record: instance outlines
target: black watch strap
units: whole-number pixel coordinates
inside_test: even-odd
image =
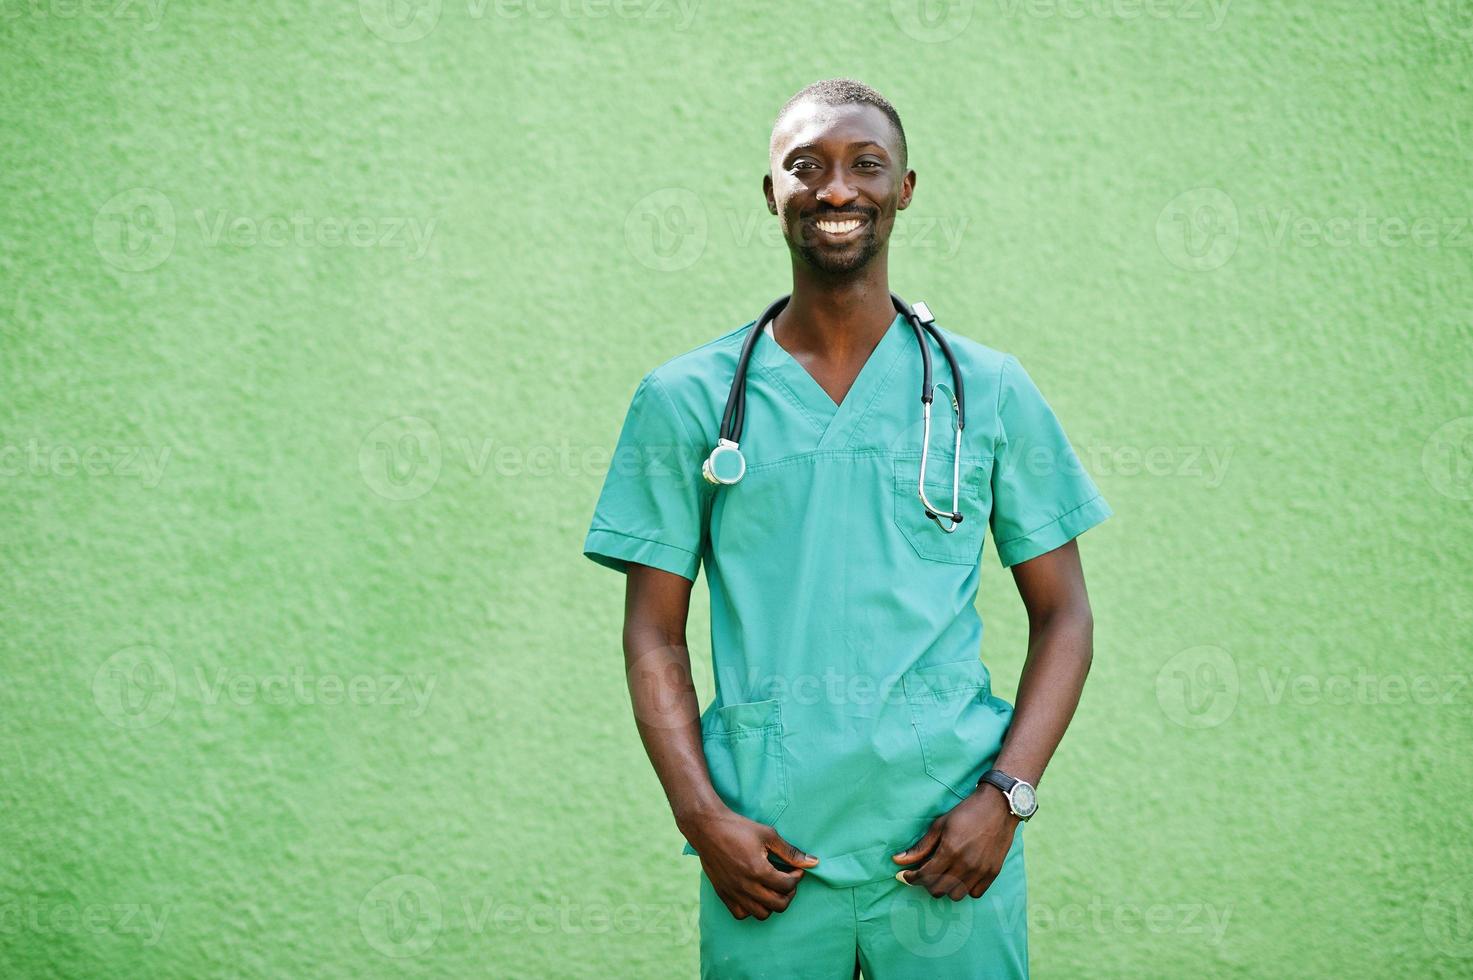
[[[1006,795],[1019,780],[997,769],[990,769],[979,779],[979,784],[988,783],[1000,789]]]

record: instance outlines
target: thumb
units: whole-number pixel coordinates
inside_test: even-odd
[[[771,830],[764,842],[766,849],[792,866],[806,868],[816,866],[819,862],[818,858],[801,851],[785,840],[775,830]]]
[[[939,823],[933,822],[921,839],[905,851],[893,855],[892,859],[898,864],[911,864],[919,861],[935,847],[940,837],[940,828]]]

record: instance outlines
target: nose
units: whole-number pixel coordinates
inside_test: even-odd
[[[836,208],[841,208],[855,200],[857,193],[845,182],[845,174],[842,168],[836,168],[830,177],[823,182],[816,192],[817,200]]]

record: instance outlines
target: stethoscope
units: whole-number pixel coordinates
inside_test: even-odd
[[[924,302],[916,302],[914,309],[892,292],[892,304],[911,326],[920,347],[923,369],[921,400],[923,408],[923,441],[917,490],[927,516],[947,533],[952,533],[964,518],[958,508],[962,430],[964,426],[964,399],[962,378],[948,344],[934,324],[934,318]],[[738,446],[744,422],[747,371],[755,344],[767,326],[789,302],[791,295],[785,295],[772,303],[759,318],[744,341],[721,423],[718,443],[702,466],[703,477],[709,482],[720,485],[734,485],[742,479],[746,471],[745,459]],[[942,511],[930,502],[925,491],[928,449],[930,440],[933,388],[931,355],[925,338],[926,332],[935,338],[948,363],[954,385],[951,397],[955,418],[955,447],[953,457],[953,486],[951,512]],[[942,516],[951,521],[949,525],[942,522]]]

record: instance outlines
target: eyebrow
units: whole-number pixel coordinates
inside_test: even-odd
[[[808,142],[789,149],[782,158],[784,162],[799,152],[819,149],[819,143]],[[878,147],[883,153],[885,148],[882,144],[872,140],[863,140],[849,143],[846,149],[852,151],[868,146]],[[888,157],[888,153],[884,154]]]

